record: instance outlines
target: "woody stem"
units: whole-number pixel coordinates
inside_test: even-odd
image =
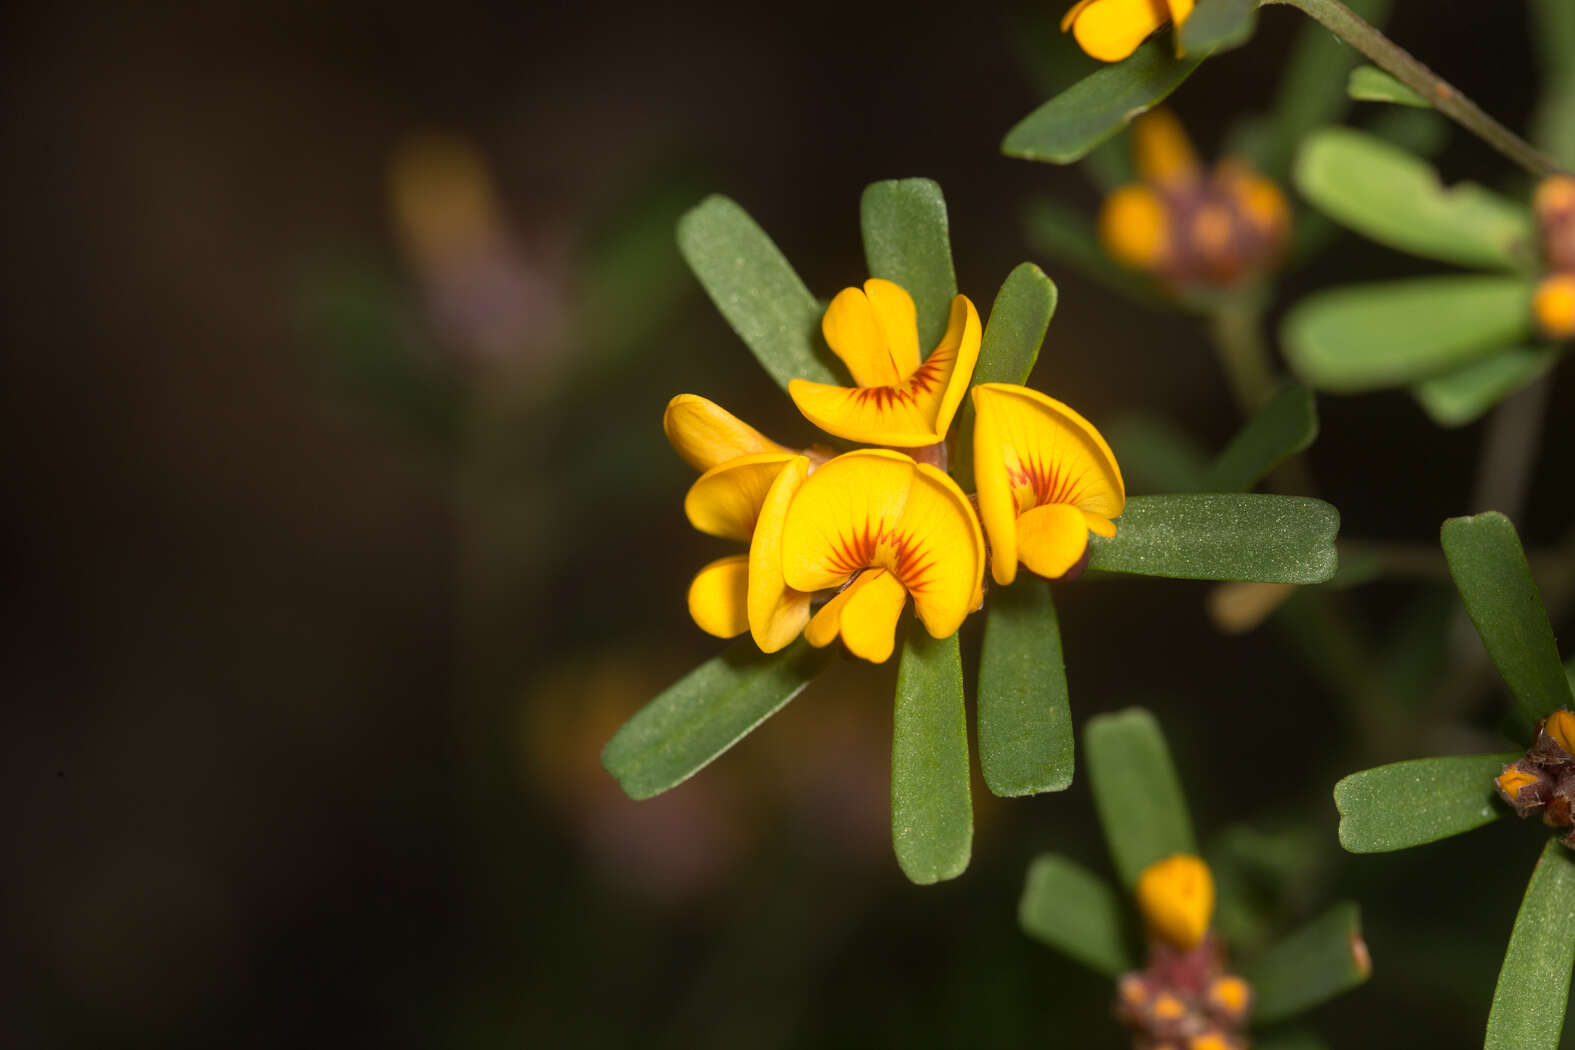
[[[1390,74],[1425,98],[1435,108],[1534,175],[1543,176],[1561,172],[1558,163],[1528,143],[1486,113],[1471,100],[1338,0],[1260,0],[1264,4],[1286,4],[1295,7],[1327,28]]]

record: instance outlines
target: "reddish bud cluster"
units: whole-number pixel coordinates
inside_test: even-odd
[[[1575,753],[1575,713],[1561,709],[1538,723],[1533,745],[1524,757],[1506,766],[1495,782],[1498,792],[1523,818],[1541,809],[1543,822],[1551,827],[1571,829],[1561,841],[1575,849]]]
[[[1548,272],[1539,283],[1533,296],[1533,310],[1540,329],[1549,339],[1564,340],[1575,338],[1575,178],[1559,174],[1545,180],[1537,187],[1533,203],[1538,224],[1543,260]]]
[[[1151,941],[1146,969],[1123,975],[1118,985],[1117,1015],[1134,1033],[1134,1050],[1246,1050],[1244,1031],[1251,1004],[1251,988],[1243,979],[1225,972],[1223,951],[1212,933],[1192,949],[1180,950],[1158,940]]]

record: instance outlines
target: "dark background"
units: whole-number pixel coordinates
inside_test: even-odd
[[[1120,1046],[1104,983],[1018,933],[1014,906],[1028,858],[1052,848],[1108,872],[1083,778],[1065,795],[1001,803],[977,785],[974,863],[964,878],[932,889],[908,886],[891,858],[886,810],[891,669],[844,665],[712,768],[658,801],[629,803],[599,768],[599,747],[626,714],[719,646],[688,623],[682,597],[692,571],[722,550],[686,527],[679,505],[691,475],[661,439],[661,408],[682,390],[708,395],[789,442],[809,434],[701,294],[671,244],[672,219],[711,191],[740,200],[822,296],[862,279],[857,196],[871,179],[927,174],[946,189],[960,286],[983,307],[1014,263],[1035,257],[1061,285],[1061,303],[1033,381],[1101,424],[1135,410],[1162,416],[1217,449],[1238,423],[1197,321],[1139,308],[1031,251],[1020,230],[1024,202],[1040,193],[1093,211],[1099,198],[1081,173],[1001,158],[999,137],[1045,95],[1034,79],[1062,4],[901,8],[854,5],[216,4],[152,9],[19,3],[4,16],[5,294],[0,456],[6,462],[4,692],[6,998],[0,1040],[11,1046],[319,1045],[341,1039],[395,1046]],[[1496,685],[1472,690],[1440,724],[1425,698],[1475,651],[1443,584],[1377,583],[1339,596],[1357,638],[1421,683],[1422,702],[1378,738],[1359,736],[1362,700],[1329,688],[1343,655],[1308,657],[1293,624],[1227,638],[1206,620],[1202,583],[1093,581],[1058,590],[1076,718],[1146,702],[1164,722],[1203,835],[1244,820],[1279,844],[1283,879],[1263,891],[1271,924],[1293,925],[1344,894],[1364,904],[1375,980],[1311,1019],[1338,1046],[1477,1046],[1508,929],[1540,838],[1513,821],[1396,857],[1340,856],[1327,787],[1363,764],[1471,746],[1503,708]],[[1309,469],[1352,537],[1434,544],[1441,519],[1468,510],[1483,427],[1437,431],[1402,394],[1327,400]],[[467,139],[490,166],[507,240],[505,291],[476,307],[513,335],[506,352],[480,352],[444,320],[390,217],[387,170],[398,144],[424,129]],[[1511,126],[1524,126],[1538,90],[1519,4],[1400,0],[1391,33]],[[1206,65],[1173,100],[1208,156],[1229,119],[1267,104],[1299,15],[1271,8],[1252,46]],[[1567,534],[1573,373],[1566,365],[1556,383],[1520,529],[1535,550]],[[1278,303],[1334,282],[1433,270],[1348,236],[1283,287]],[[1440,160],[1448,176],[1525,189],[1497,157],[1458,133]],[[1390,657],[1387,643],[1408,629],[1423,641]]]

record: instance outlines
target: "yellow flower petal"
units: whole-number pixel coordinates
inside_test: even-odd
[[[781,554],[783,525],[789,507],[808,474],[810,460],[800,455],[788,462],[777,475],[764,499],[750,545],[747,612],[752,637],[763,652],[775,652],[785,647],[804,629],[809,619],[810,594],[788,588],[783,577]]]
[[[1137,172],[1143,180],[1155,183],[1168,183],[1194,181],[1200,177],[1200,166],[1187,134],[1171,110],[1161,108],[1139,116],[1133,126],[1134,162]]]
[[[797,457],[788,452],[766,452],[737,457],[707,471],[691,487],[685,497],[685,512],[692,525],[701,532],[746,543],[751,540],[759,514],[769,488],[784,465]]]
[[[890,658],[894,649],[896,625],[909,593],[893,574],[876,568],[862,574],[848,590],[850,596],[842,612],[840,626],[841,639],[853,655],[874,663],[881,663]]]
[[[920,464],[897,527],[902,538],[896,545],[894,573],[914,598],[916,614],[932,636],[940,639],[955,633],[969,613],[977,608],[984,563],[984,542],[980,525],[965,494],[947,474],[928,464]]]
[[[818,648],[824,648],[836,640],[840,633],[842,613],[851,599],[859,581],[855,580],[824,604],[811,618],[804,631],[804,636],[811,646]]]
[[[1051,504],[1032,508],[1016,519],[1016,538],[1019,560],[1031,571],[1048,579],[1057,579],[1065,575],[1082,557],[1087,547],[1089,529],[1082,512],[1072,506],[1064,504]]]
[[[943,638],[955,632],[976,604],[983,568],[983,535],[966,497],[946,474],[928,465],[918,465],[906,456],[882,450],[847,453],[821,468],[802,485],[792,503],[783,528],[782,560],[785,583],[796,590],[811,591],[837,586],[852,574],[868,568],[883,568],[915,601],[916,612],[932,635]],[[806,637],[833,636],[839,631],[849,639],[848,611],[834,598],[806,629]],[[874,624],[876,636],[886,631],[887,604]],[[829,625],[833,615],[844,618],[840,629]]]
[[[1543,334],[1549,338],[1562,341],[1575,338],[1575,273],[1555,273],[1543,279],[1536,288],[1533,297],[1533,312],[1538,325]]]
[[[917,467],[911,457],[884,450],[863,450],[842,455],[818,469],[800,488],[787,513],[782,535],[782,567],[786,585],[800,591],[815,591],[838,586],[856,572],[875,565],[876,549],[883,537],[895,534]]]
[[[730,638],[740,635],[749,629],[746,607],[747,581],[749,570],[748,555],[732,555],[709,563],[694,577],[688,592],[688,605],[691,617],[702,630],[719,638]]]
[[[1171,18],[1176,26],[1182,26],[1191,13],[1194,6],[1194,0],[1168,0],[1168,6]]]
[[[953,301],[947,332],[940,343],[924,362],[897,384],[846,388],[794,379],[789,384],[789,394],[805,417],[827,432],[849,440],[896,447],[917,447],[936,443],[944,437],[969,382],[978,357],[982,332],[976,308],[965,296],[958,295]]]
[[[1215,895],[1213,879],[1208,866],[1197,856],[1176,854],[1151,864],[1140,875],[1135,889],[1139,906],[1151,933],[1172,946],[1185,950],[1197,946],[1207,931],[1211,922]]]
[[[848,368],[855,382],[861,387],[883,387],[900,383],[907,376],[898,371],[875,309],[865,291],[857,288],[845,288],[834,297],[822,319],[822,332],[829,346]]]
[[[1079,0],[1066,13],[1063,17],[1060,24],[1060,31],[1064,33],[1072,26],[1080,13],[1098,0]]]
[[[899,285],[883,279],[871,278],[865,282],[864,289],[888,352],[897,383],[906,378],[919,368],[920,360],[916,308],[911,295]]]
[[[1129,56],[1145,38],[1166,22],[1171,15],[1166,0],[1099,0],[1078,12],[1073,27],[1074,36],[1084,51],[1094,58],[1108,62],[1119,61]]]
[[[667,438],[679,455],[690,465],[703,472],[737,457],[762,452],[783,452],[787,450],[706,398],[690,394],[680,394],[670,401],[664,414],[663,425]]]
[[[1124,486],[1116,460],[1097,430],[1069,407],[1029,388],[1007,384],[980,384],[973,392],[976,415],[974,458],[980,517],[992,549],[992,576],[1003,586],[1015,579],[1017,560],[1022,557],[1019,515],[1035,508],[1062,503],[1077,511],[1085,542],[1090,527],[1105,535],[1106,523],[1120,515],[1125,503]],[[1035,520],[1034,531],[1042,564],[1058,564],[1064,557],[1065,545],[1045,547],[1051,535],[1064,534],[1069,524],[1052,531],[1055,516]]]
[[[1157,268],[1167,254],[1169,238],[1169,219],[1166,207],[1154,190],[1145,185],[1131,184],[1118,188],[1105,198],[1099,217],[1099,234],[1106,251],[1119,262],[1136,269],[1151,270]]]

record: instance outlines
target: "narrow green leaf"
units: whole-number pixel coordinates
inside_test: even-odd
[[[1531,0],[1529,6],[1532,17],[1532,37],[1540,47],[1543,72],[1543,87],[1540,101],[1531,121],[1532,140],[1567,168],[1575,167],[1575,5],[1566,0]]]
[[[777,654],[762,654],[749,638],[741,639],[717,657],[705,662],[648,703],[614,734],[602,751],[603,765],[632,799],[649,798],[674,787],[711,762],[801,692],[825,664],[826,650],[815,650],[801,639]]]
[[[1348,286],[1313,295],[1296,303],[1283,322],[1282,340],[1288,359],[1297,373],[1315,388],[1348,394],[1417,382],[1465,365],[1528,337],[1532,326],[1530,281],[1521,278],[1471,275],[1430,277],[1378,284]]]
[[[1208,55],[1215,54],[1238,47],[1250,40],[1255,29],[1257,10],[1260,0],[1199,0],[1178,31],[1181,49],[1185,54]]]
[[[895,702],[891,792],[893,841],[898,863],[911,882],[927,884],[956,877],[966,869],[971,855],[972,819],[966,722],[959,644],[957,634],[939,640],[931,638],[917,619],[911,621],[899,666]]]
[[[1362,65],[1352,70],[1348,79],[1347,91],[1350,98],[1360,101],[1384,102],[1418,108],[1432,108],[1432,104],[1425,98],[1383,70],[1371,65]]]
[[[1314,395],[1310,389],[1299,384],[1291,384],[1284,389],[1248,422],[1211,466],[1203,483],[1203,491],[1227,493],[1245,492],[1280,463],[1310,446],[1318,432],[1318,420]]]
[[[944,337],[952,301],[957,293],[945,200],[938,184],[927,177],[878,181],[867,186],[861,199],[861,226],[869,275],[892,281],[907,290],[915,301],[922,354],[930,352]]]
[[[1575,655],[1572,655],[1565,665],[1565,672],[1572,694],[1575,694]]]
[[[1516,918],[1489,1015],[1484,1050],[1554,1050],[1559,1044],[1575,958],[1575,852],[1550,838],[1533,873]]]
[[[1257,494],[1185,494],[1128,498],[1115,538],[1090,537],[1090,569],[1177,578],[1307,584],[1322,582],[1334,575],[1337,559],[1334,542],[1339,526],[1339,511],[1325,502],[1311,498]]]
[[[1095,804],[1115,868],[1123,885],[1132,887],[1145,867],[1175,853],[1198,854],[1185,798],[1158,721],[1146,709],[1135,707],[1089,719],[1084,732],[1084,745]]]
[[[1505,516],[1495,511],[1447,520],[1441,528],[1442,544],[1449,568],[1472,622],[1526,720],[1533,724],[1557,708],[1571,704],[1572,697],[1546,613],[1515,528]]]
[[[1103,67],[1041,105],[1009,131],[1002,144],[1003,154],[1019,158],[1062,164],[1076,162],[1139,115],[1164,99],[1196,69],[1205,56],[1197,55],[1176,59],[1169,40],[1151,39],[1140,46],[1127,60]]]
[[[1359,908],[1353,902],[1342,902],[1287,936],[1241,972],[1243,977],[1253,986],[1254,998],[1252,1020],[1255,1025],[1270,1024],[1295,1015],[1364,982],[1371,973],[1371,963],[1361,932]]]
[[[1025,234],[1031,246],[1051,259],[1072,268],[1084,276],[1146,305],[1171,309],[1170,305],[1162,300],[1148,278],[1113,261],[1100,242],[1092,219],[1086,212],[1048,200],[1037,200],[1031,204],[1025,216]]]
[[[1073,773],[1073,739],[1059,626],[1049,584],[1030,576],[992,593],[986,618],[978,681],[978,748],[984,778],[992,793],[1007,798],[1063,790],[1070,785]]]
[[[970,385],[993,382],[1024,384],[1032,371],[1058,300],[1057,287],[1034,263],[1020,263],[1008,276],[992,305],[982,338],[980,353]],[[972,438],[974,419],[972,397],[964,399],[958,422],[957,455],[952,471],[959,484],[967,491],[973,489]]]
[[[1309,136],[1299,152],[1292,172],[1296,186],[1309,201],[1337,221],[1378,242],[1426,258],[1467,266],[1520,270],[1535,265],[1534,232],[1528,209],[1472,183],[1445,188],[1432,166],[1364,132],[1348,128],[1329,128]]]
[[[1025,933],[1111,979],[1137,968],[1129,944],[1126,909],[1121,895],[1106,882],[1070,860],[1053,854],[1042,854],[1031,863],[1019,905],[1019,923]]]
[[[1472,422],[1501,401],[1527,386],[1548,371],[1558,359],[1558,350],[1553,348],[1509,348],[1489,355],[1456,369],[1415,384],[1410,391],[1435,424],[1446,427],[1456,427]]]
[[[1334,786],[1334,801],[1340,814],[1339,839],[1343,848],[1352,853],[1388,852],[1428,843],[1475,829],[1495,820],[1504,812],[1497,804],[1494,780],[1506,764],[1521,756],[1519,752],[1416,759],[1385,765],[1345,776]]]
[[[822,308],[772,241],[736,202],[715,194],[685,214],[678,224],[679,250],[717,308],[771,376],[784,389],[793,377],[824,383],[840,382],[817,353],[817,340]]]

